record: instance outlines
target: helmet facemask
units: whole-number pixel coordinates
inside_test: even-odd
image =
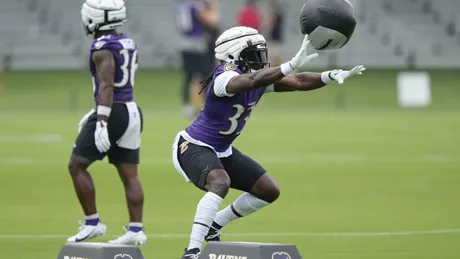
[[[256,45],[251,45],[243,50],[240,54],[238,64],[240,66],[245,66],[249,68],[249,69],[258,70],[262,69],[269,65],[268,58],[268,50],[265,44],[258,44]]]

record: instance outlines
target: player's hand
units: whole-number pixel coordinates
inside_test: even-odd
[[[95,144],[100,153],[104,153],[108,151],[109,150],[111,145],[110,143],[107,126],[107,122],[103,120],[99,120],[96,124],[96,129],[94,135],[95,140]]]
[[[348,70],[343,70],[339,69],[337,70],[327,71],[327,78],[324,76],[325,79],[329,78],[329,81],[336,82],[339,84],[343,84],[344,80],[354,75],[361,75],[364,70],[365,72],[366,68],[362,65],[358,65],[360,66],[356,66],[352,69],[347,71]],[[322,80],[325,81],[324,79]]]
[[[89,112],[84,115],[80,121],[78,127],[78,132],[80,133],[82,129],[86,124],[87,123],[89,118],[95,111],[95,110],[93,107]]]
[[[307,66],[313,59],[317,58],[319,54],[317,53],[308,53],[307,49],[310,45],[310,41],[308,39],[308,34],[305,36],[300,49],[298,53],[296,55],[290,62],[291,67],[296,71],[294,72],[304,72],[308,69]]]

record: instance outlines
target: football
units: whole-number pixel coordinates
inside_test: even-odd
[[[300,17],[300,22],[301,32],[303,35],[308,34],[312,46],[317,50],[328,50],[339,49],[346,45],[351,38],[354,32],[357,23],[356,20],[354,8],[349,0],[307,0],[303,6]]]

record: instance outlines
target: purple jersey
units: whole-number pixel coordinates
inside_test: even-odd
[[[115,65],[115,72],[113,97],[113,101],[127,102],[133,100],[133,94],[134,80],[137,67],[137,48],[134,41],[130,38],[123,34],[114,35],[110,34],[111,35],[105,35],[93,41],[91,48],[91,54],[89,60],[89,65],[93,80],[93,89],[96,105],[98,105],[99,84],[97,78],[97,74],[96,67],[92,59],[92,52],[105,49],[111,51],[114,57]]]
[[[199,1],[194,1],[186,0],[180,4],[177,10],[177,23],[180,30],[183,35],[187,37],[194,38],[198,38],[203,37],[205,32],[205,28],[198,18],[197,13],[197,8],[202,8],[203,4]]]
[[[193,52],[198,53],[206,53],[207,49],[207,35],[206,30],[204,26],[200,21],[198,17],[198,10],[203,8],[203,2],[196,0],[185,0],[178,6],[176,14],[177,25],[180,34],[178,43],[178,47],[183,51]]]
[[[185,131],[193,138],[212,146],[218,152],[223,152],[227,150],[235,139],[239,136],[249,118],[251,112],[254,107],[259,101],[265,91],[265,88],[256,89],[249,92],[235,94],[231,96],[219,97],[216,96],[213,88],[217,77],[227,71],[233,71],[239,74],[242,74],[241,70],[230,64],[222,64],[213,72],[213,78],[206,92],[206,100],[204,108],[197,118]]]

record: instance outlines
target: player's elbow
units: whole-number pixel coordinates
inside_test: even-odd
[[[252,82],[249,85],[249,87],[253,90],[259,88],[266,87],[274,83],[271,81],[267,81],[267,79],[262,77],[260,77],[250,81]]]
[[[253,80],[248,84],[248,88],[250,88],[250,90],[253,90],[260,87],[262,82],[259,81],[261,80]]]

